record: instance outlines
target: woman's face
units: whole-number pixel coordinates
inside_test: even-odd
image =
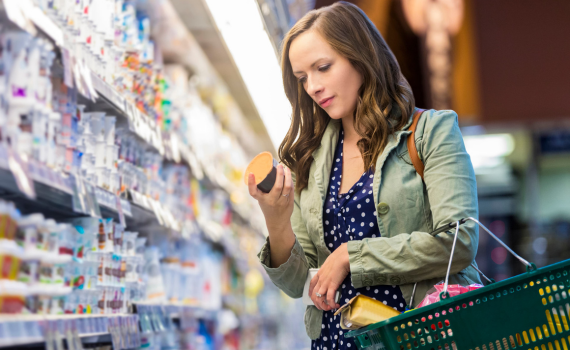
[[[345,57],[340,55],[314,30],[310,30],[297,37],[290,45],[289,57],[295,77],[299,80],[310,97],[333,119],[340,119],[348,116],[352,117],[357,104],[359,89],[363,82],[362,76]]]

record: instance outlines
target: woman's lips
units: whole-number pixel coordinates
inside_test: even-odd
[[[334,98],[335,97],[331,97],[331,98],[326,99],[322,102],[320,104],[321,107],[324,108],[329,107],[332,102]]]

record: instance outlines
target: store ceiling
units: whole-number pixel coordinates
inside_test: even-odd
[[[274,149],[264,124],[256,108],[238,69],[220,33],[217,28],[204,0],[171,0],[172,4],[182,21],[198,42],[208,58],[210,62],[225,82],[231,94],[239,106],[243,114],[250,123],[253,130],[259,138],[265,150],[273,151]]]

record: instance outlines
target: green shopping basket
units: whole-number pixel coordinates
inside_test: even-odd
[[[453,256],[459,225],[469,220],[475,221],[495,239],[527,266],[527,272],[500,282],[496,282],[479,289],[453,297],[447,293],[447,284],[451,259],[448,268],[444,290],[440,295],[439,302],[410,311],[389,319],[346,334],[346,337],[353,338],[359,349],[376,350],[408,350],[415,349],[438,350],[504,350],[513,349],[548,350],[570,350],[570,259],[538,269],[534,264],[528,262],[517,255],[474,218],[467,218],[434,231],[433,236],[455,226],[456,232],[451,254]]]

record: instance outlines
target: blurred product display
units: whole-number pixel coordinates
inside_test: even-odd
[[[282,349],[302,348],[309,344],[299,323],[304,309],[265,281],[255,254],[265,239],[263,217],[241,182],[247,159],[262,150],[267,141],[256,138],[233,100],[203,54],[190,63],[205,68],[193,74],[185,62],[164,64],[160,43],[151,39],[153,25],[152,9],[167,7],[156,2],[112,0],[96,1],[3,1],[1,9],[0,52],[0,315],[0,345],[55,348],[112,347],[119,349],[275,349],[274,337],[282,338]],[[281,315],[296,313],[285,323]]]

